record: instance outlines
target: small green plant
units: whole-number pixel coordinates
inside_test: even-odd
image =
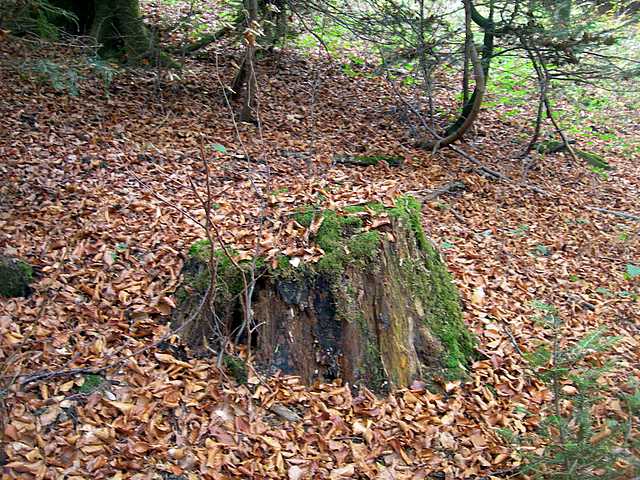
[[[117,70],[107,62],[98,57],[94,57],[87,59],[88,64],[92,70],[95,75],[102,80],[104,92],[107,94],[112,82],[114,78],[117,73]]]
[[[628,264],[626,265],[625,278],[628,280],[632,280],[638,277],[640,277],[640,266],[637,266],[633,264]]]
[[[528,231],[530,226],[526,225],[520,225],[515,229],[508,232],[512,235],[518,236],[522,236],[525,235]]]
[[[361,74],[355,70],[354,69],[350,63],[346,63],[342,65],[342,70],[345,75],[350,78],[357,78]]]
[[[441,249],[449,249],[454,248],[455,245],[452,243],[448,241],[445,241],[441,243]]]
[[[596,174],[603,180],[607,180],[609,179],[609,175],[607,171],[604,168],[596,166],[590,166],[589,169],[591,172]]]
[[[78,393],[85,394],[92,394],[102,386],[105,380],[102,376],[95,374],[88,374],[83,377],[85,382],[77,388]]]
[[[608,297],[612,297],[613,295],[613,293],[608,289],[604,287],[599,287],[595,289],[595,292],[605,296]]]
[[[225,146],[217,143],[215,143],[210,146],[212,147],[214,151],[224,154],[228,153],[227,152],[227,150]]]
[[[620,394],[617,399],[624,410],[624,414],[598,419],[593,414],[608,400],[603,394],[613,395],[600,380],[604,373],[612,368],[613,362],[601,362],[595,359],[599,352],[606,352],[617,342],[617,338],[607,336],[605,328],[599,328],[568,345],[564,345],[562,340],[565,333],[561,319],[555,307],[535,300],[531,305],[539,312],[546,327],[550,329],[550,339],[526,356],[536,376],[549,387],[552,397],[537,433],[538,439],[535,443],[544,445],[543,449],[523,450],[522,454],[526,462],[520,473],[537,480],[574,480],[619,479],[632,478],[640,472],[640,462],[633,454],[632,421],[640,410],[640,395],[635,378],[630,383],[632,394]],[[524,440],[516,436],[513,432],[501,430],[499,434],[509,442],[522,445]]]
[[[60,65],[47,59],[41,59],[31,64],[27,67],[35,76],[40,83],[49,85],[57,91],[65,92],[72,96],[79,96],[78,83],[78,74],[75,69]]]
[[[537,244],[534,252],[536,256],[549,256],[551,253],[550,249],[546,246],[542,244]]]

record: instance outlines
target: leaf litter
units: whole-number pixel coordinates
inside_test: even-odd
[[[79,98],[65,95],[35,81],[19,79],[19,66],[7,59],[60,56],[60,51],[35,50],[27,42],[0,42],[0,77],[5,93],[0,108],[0,230],[0,250],[24,258],[36,267],[35,293],[27,299],[0,300],[3,471],[7,478],[188,478],[309,478],[344,479],[496,478],[516,470],[522,459],[497,432],[504,427],[520,435],[534,432],[552,395],[534,376],[520,353],[531,351],[550,334],[535,319],[532,300],[555,305],[567,324],[565,343],[602,324],[621,339],[615,346],[618,365],[603,378],[613,389],[599,416],[625,418],[616,395],[639,370],[638,279],[627,272],[640,261],[638,223],[585,208],[595,206],[638,213],[640,163],[623,157],[611,161],[617,169],[605,179],[573,164],[563,155],[540,157],[526,179],[550,193],[544,197],[521,185],[483,178],[450,149],[433,154],[413,148],[406,125],[393,115],[394,97],[385,81],[375,78],[347,79],[333,63],[284,51],[275,66],[269,59],[259,62],[262,129],[240,124],[237,136],[209,63],[188,60],[179,80],[148,80],[144,73],[119,72],[106,95],[100,82],[84,81]],[[479,339],[480,359],[470,366],[466,380],[442,383],[442,393],[431,393],[421,381],[381,398],[362,388],[358,393],[339,383],[303,386],[296,377],[249,378],[248,385],[237,385],[215,366],[215,359],[184,356],[175,338],[159,344],[170,332],[167,323],[186,250],[204,235],[197,224],[205,215],[186,178],[205,193],[205,175],[199,152],[205,142],[217,226],[241,259],[258,251],[271,260],[284,253],[297,261],[316,261],[323,252],[308,242],[309,232],[291,219],[296,207],[338,208],[375,201],[389,205],[403,192],[426,193],[452,181],[464,181],[464,192],[427,201],[423,210],[424,228],[436,244],[447,243],[442,252],[463,296],[466,322]],[[488,166],[520,179],[517,146],[503,140],[529,129],[528,124],[501,120],[498,109],[483,111],[483,123],[464,147]],[[401,169],[384,165],[356,169],[332,163],[336,151],[354,154],[384,152],[406,158]],[[315,119],[308,115],[309,70],[322,72]],[[78,375],[52,376],[26,385],[20,382],[29,375],[77,368]],[[233,73],[228,51],[219,57],[220,77],[230,79]],[[99,369],[103,381],[83,390],[89,372]],[[380,228],[384,219],[369,218],[369,227]],[[307,175],[305,159],[311,154],[313,172]]]

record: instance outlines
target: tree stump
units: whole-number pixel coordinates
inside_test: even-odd
[[[302,210],[295,219],[305,227],[316,226],[315,242],[326,253],[316,264],[300,264],[285,257],[279,258],[277,268],[256,260],[258,270],[251,305],[257,330],[252,339],[252,351],[256,363],[266,369],[301,376],[305,382],[328,381],[340,378],[351,384],[361,384],[378,391],[391,387],[407,386],[416,378],[428,379],[458,373],[473,356],[474,339],[463,323],[458,293],[437,251],[421,229],[420,206],[412,197],[402,197],[391,210],[377,204],[347,208],[343,212]],[[193,245],[184,268],[184,282],[177,292],[179,303],[173,318],[173,324],[192,347],[201,346],[204,338],[216,332],[215,324],[236,325],[241,323],[243,310],[240,304],[243,288],[242,274],[225,255],[217,252],[217,280],[206,306],[195,321],[188,322],[202,302],[211,277],[207,268],[210,246],[201,241]],[[366,229],[363,220],[368,214],[384,225],[385,231]],[[244,262],[238,267],[249,270],[251,262]]]
[[[16,297],[26,297],[32,292],[29,284],[32,280],[33,274],[32,267],[28,264],[20,260],[0,255],[0,296],[9,298]]]

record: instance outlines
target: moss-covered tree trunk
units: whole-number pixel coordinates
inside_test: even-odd
[[[128,63],[139,63],[145,61],[153,62],[157,60],[165,60],[164,55],[160,55],[155,45],[152,37],[144,25],[140,12],[139,0],[55,0],[51,3],[73,13],[77,18],[78,22],[71,22],[67,21],[65,27],[72,32],[90,36],[101,46],[100,53],[107,56],[113,56],[123,53]]]
[[[277,268],[263,267],[254,291],[252,306],[257,329],[252,350],[256,362],[267,370],[299,375],[308,383],[342,378],[346,382],[365,385],[379,391],[391,386],[407,386],[416,378],[428,379],[456,372],[471,359],[475,343],[463,322],[458,293],[440,256],[421,230],[419,205],[411,199],[401,198],[394,209],[385,209],[380,206],[358,207],[340,213],[307,211],[300,214],[298,222],[306,226],[323,218],[315,240],[326,254],[317,264],[299,264],[296,268],[284,257]],[[242,312],[233,300],[242,289],[243,282],[231,262],[219,261],[213,308],[215,315],[205,314],[197,321],[185,324],[201,300],[208,285],[205,249],[193,249],[179,296],[182,300],[174,317],[174,327],[182,327],[181,334],[194,347],[201,345],[204,338],[216,330],[213,322],[239,323],[239,319],[229,318]],[[368,215],[389,219],[387,231],[367,230],[361,218]]]
[[[135,62],[153,56],[154,52],[154,44],[141,19],[139,7],[139,0],[95,0],[95,14],[91,28],[90,35],[103,45],[108,46],[119,39],[123,41],[128,60]]]

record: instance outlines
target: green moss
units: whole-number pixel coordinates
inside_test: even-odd
[[[30,265],[22,261],[0,257],[0,296],[7,297],[23,297],[28,295],[30,291],[29,284],[33,279],[33,271]]]
[[[202,239],[197,241],[192,244],[189,250],[189,256],[202,260],[208,260],[210,253],[210,243],[208,239]]]
[[[366,156],[366,155],[354,157],[354,160],[365,165],[376,165],[383,161],[387,163],[391,166],[401,166],[404,162],[404,157],[395,155],[372,155]]]
[[[292,267],[291,266],[290,262],[291,258],[289,256],[285,255],[280,255],[276,258],[277,266],[277,270],[285,270]]]
[[[245,362],[241,359],[235,356],[229,355],[224,355],[223,361],[225,368],[231,376],[235,379],[237,383],[243,385],[247,383],[248,377],[248,370]]]
[[[296,221],[301,225],[308,228],[311,224],[313,220],[315,212],[318,211],[313,207],[309,206],[305,206],[298,210],[293,217],[295,221]]]
[[[338,163],[347,164],[357,166],[376,166],[381,162],[385,162],[392,166],[401,166],[404,162],[404,157],[396,155],[378,154],[373,155],[335,155],[334,160]]]
[[[176,290],[175,295],[179,302],[183,302],[189,298],[189,293],[185,287],[181,286]]]
[[[463,322],[460,298],[451,276],[438,252],[427,238],[422,227],[421,216],[421,204],[414,198],[410,196],[404,196],[397,199],[394,207],[389,212],[390,216],[403,222],[408,225],[414,235],[418,247],[424,252],[425,262],[407,262],[403,264],[404,275],[409,281],[412,290],[411,297],[419,299],[426,308],[425,317],[431,331],[436,335],[443,345],[447,355],[445,359],[445,367],[452,369],[457,369],[466,364],[473,357],[475,350],[475,341]]]
[[[599,155],[579,149],[574,147],[573,150],[576,156],[586,161],[589,165],[606,170],[612,170],[613,168],[609,163],[604,160],[604,158]],[[537,145],[537,151],[541,153],[554,153],[562,151],[566,149],[564,142],[549,140],[545,141],[541,142]]]
[[[347,245],[352,258],[357,260],[364,259],[370,260],[375,256],[381,241],[380,232],[371,229],[370,231],[357,234],[350,238]]]
[[[318,262],[316,268],[317,272],[333,277],[341,276],[347,264],[356,261],[365,261],[370,259],[379,245],[380,239],[379,233],[374,231],[368,232],[361,232],[364,225],[361,216],[351,214],[365,210],[365,206],[358,206],[356,211],[353,206],[345,215],[341,215],[331,210],[326,210],[319,212],[310,207],[302,208],[295,217],[296,221],[305,227],[309,227],[317,215],[322,215],[323,220],[314,239],[315,243],[324,251],[324,255]]]
[[[239,270],[224,250],[215,250],[214,254],[216,258],[216,291],[213,298],[220,302],[229,302],[243,291],[245,283],[243,276],[254,264],[249,261],[239,262]],[[210,243],[206,238],[194,243],[189,250],[189,254],[193,266],[185,276],[186,283],[200,293],[204,293],[210,284],[211,276],[208,266],[209,258],[211,254]],[[264,259],[256,259],[256,269],[264,268]],[[230,250],[229,254],[234,255],[238,252]]]
[[[578,157],[586,161],[589,165],[606,170],[613,170],[610,164],[604,160],[604,158],[596,154],[589,152],[583,150],[575,149],[575,152]]]
[[[398,198],[395,203],[395,207],[389,210],[389,214],[392,218],[404,220],[405,224],[408,225],[415,236],[417,243],[421,250],[425,251],[432,246],[431,245],[426,236],[422,227],[421,216],[422,207],[418,200],[411,196],[406,195]]]
[[[77,387],[77,392],[83,394],[91,394],[100,388],[106,380],[102,376],[95,374],[85,374],[84,377],[84,382],[81,386]]]
[[[368,211],[372,211],[377,214],[383,213],[387,209],[382,203],[378,202],[371,202],[362,205],[358,205],[348,206],[344,208],[345,212],[350,213],[359,213]]]
[[[464,323],[459,295],[448,270],[440,258],[439,254],[432,245],[428,244],[425,249],[425,264],[421,265],[414,262],[407,262],[403,264],[404,275],[409,280],[411,291],[411,297],[419,299],[425,307],[425,323],[442,344],[446,353],[444,361],[444,366],[449,369],[457,370],[468,363],[475,356],[475,340]]]
[[[19,260],[18,259],[17,264],[18,266],[22,272],[27,282],[30,283],[33,279],[33,269],[31,265],[23,261]]]

